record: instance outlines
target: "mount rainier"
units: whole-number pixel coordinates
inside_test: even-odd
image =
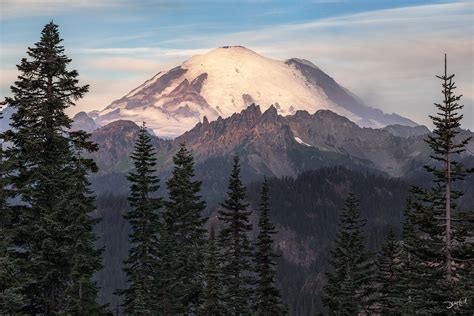
[[[88,115],[99,125],[105,125],[111,122],[124,119],[139,122],[146,121],[148,126],[159,136],[173,138],[182,134],[206,118],[211,121],[220,117],[225,118],[241,111],[251,104],[259,104],[264,112],[273,104],[280,115],[293,115],[298,110],[305,110],[311,113],[321,110],[329,110],[345,117],[362,127],[380,128],[395,124],[407,126],[416,126],[415,122],[395,114],[386,114],[379,110],[367,106],[359,99],[312,63],[306,60],[293,58],[285,61],[279,61],[264,57],[249,49],[239,46],[226,46],[212,50],[206,54],[194,56],[180,65],[168,71],[160,72],[121,98],[112,102],[102,110],[89,112]]]

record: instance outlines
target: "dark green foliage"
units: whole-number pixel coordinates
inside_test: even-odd
[[[96,303],[98,289],[95,282],[92,279],[97,270],[102,269],[101,260],[101,250],[97,250],[94,244],[97,238],[93,232],[93,228],[100,220],[91,216],[95,209],[95,197],[89,188],[88,171],[97,169],[93,161],[82,157],[82,151],[85,147],[89,151],[95,151],[97,145],[87,140],[89,135],[81,130],[71,135],[76,148],[80,148],[74,155],[71,170],[69,174],[69,185],[61,205],[66,211],[68,215],[66,220],[68,228],[66,232],[67,240],[70,253],[68,257],[71,263],[70,280],[65,294],[67,298],[66,313],[77,315],[101,314],[105,312],[104,307]]]
[[[424,242],[417,228],[415,213],[422,207],[416,198],[417,192],[413,192],[407,198],[406,205],[404,213],[405,217],[403,225],[402,244],[400,255],[400,264],[397,270],[399,277],[399,281],[397,287],[399,292],[392,298],[400,308],[400,313],[410,315],[417,312],[429,314],[429,307],[433,302],[427,293],[426,289],[430,287],[432,270],[429,266],[427,267],[421,259],[423,252],[417,252]]]
[[[453,80],[454,75],[447,75],[446,58],[445,63],[444,75],[436,77],[442,80],[443,94],[444,98],[441,104],[435,103],[437,111],[437,116],[430,116],[435,126],[432,134],[426,140],[433,152],[431,157],[434,161],[434,165],[428,165],[424,168],[434,176],[434,182],[431,188],[426,190],[415,186],[412,190],[413,196],[411,218],[414,227],[413,248],[410,254],[411,258],[415,257],[419,265],[417,273],[424,276],[422,281],[415,279],[405,286],[415,288],[423,284],[423,291],[414,302],[418,302],[417,310],[429,313],[446,313],[446,302],[456,301],[464,297],[472,297],[474,285],[472,280],[473,258],[474,248],[470,239],[474,238],[472,222],[472,209],[466,212],[458,207],[459,199],[463,194],[458,185],[471,170],[466,170],[460,160],[459,155],[464,152],[470,138],[462,139],[457,137],[463,116],[457,112],[464,107],[458,103],[462,97],[454,95],[455,85]],[[456,311],[469,311],[468,303]],[[405,278],[408,283],[411,278]]]
[[[18,67],[20,75],[11,89],[13,97],[6,99],[6,103],[14,109],[11,119],[11,129],[3,134],[3,139],[12,145],[4,152],[7,163],[7,179],[11,192],[10,197],[17,199],[21,202],[8,208],[12,225],[9,235],[8,257],[13,261],[17,275],[15,288],[23,295],[26,305],[21,311],[27,313],[62,313],[67,309],[80,310],[86,314],[99,308],[91,298],[97,290],[89,278],[99,266],[98,252],[93,249],[94,236],[89,232],[93,224],[88,218],[93,206],[85,177],[87,173],[96,169],[92,161],[83,158],[78,164],[78,154],[96,150],[95,145],[88,141],[89,134],[81,132],[68,132],[72,121],[65,113],[65,109],[72,105],[88,91],[88,86],[78,86],[77,71],[66,69],[71,60],[64,53],[57,26],[51,22],[44,27],[40,41],[27,51],[30,60],[24,58]],[[79,239],[71,238],[71,231],[82,231],[86,233]],[[87,288],[80,295],[77,287],[81,283]],[[82,254],[71,255],[77,249],[84,250]],[[78,207],[79,200],[83,200]]]
[[[323,299],[324,304],[328,307],[331,313],[345,315],[356,315],[362,312],[366,312],[371,308],[372,287],[372,278],[373,272],[370,256],[365,249],[364,242],[364,235],[362,230],[366,221],[360,218],[358,201],[353,194],[349,194],[346,199],[335,242],[335,248],[331,253],[332,257],[330,263],[333,270],[327,273],[327,283],[324,289],[325,293]]]
[[[225,315],[225,310],[222,299],[222,292],[223,288],[222,281],[223,276],[221,271],[221,267],[219,263],[219,250],[215,236],[214,228],[212,226],[210,233],[206,254],[205,265],[204,269],[205,283],[203,294],[203,303],[199,313],[201,315],[217,316],[221,315]]]
[[[171,222],[165,221],[160,228],[160,236],[158,252],[159,256],[158,268],[159,274],[159,278],[156,286],[156,290],[158,294],[158,312],[162,315],[174,315],[182,313],[184,309],[182,302],[182,283],[180,283],[179,276],[184,275],[183,267],[183,263],[180,259],[180,255],[173,229]]]
[[[14,226],[14,214],[7,204],[8,194],[6,174],[6,163],[3,158],[3,142],[0,146],[0,314],[12,314],[24,308],[26,305],[25,295],[21,293],[21,284],[18,280],[18,275],[14,258],[11,257],[8,250],[12,242],[12,235]]]
[[[204,262],[204,257],[206,242],[206,231],[203,226],[206,220],[201,214],[205,208],[205,204],[200,195],[201,181],[194,180],[194,163],[192,155],[183,143],[180,149],[173,158],[174,167],[171,178],[167,181],[168,195],[169,199],[166,203],[166,209],[163,215],[164,219],[164,234],[167,239],[167,247],[173,248],[159,254],[162,262],[167,270],[170,267],[168,285],[173,287],[172,292],[180,296],[169,299],[178,300],[166,304],[178,308],[174,312],[192,313],[196,311],[201,302]],[[173,260],[165,263],[167,256],[174,256]],[[169,296],[171,292],[165,294]]]
[[[282,300],[287,304],[290,315],[315,315],[325,310],[319,298],[324,274],[328,265],[329,248],[337,230],[338,217],[343,205],[344,198],[348,191],[353,191],[360,200],[362,217],[368,219],[365,231],[367,249],[373,252],[378,251],[391,226],[398,235],[401,230],[403,212],[408,184],[400,179],[394,179],[371,173],[363,173],[335,167],[303,173],[296,178],[268,179],[271,191],[269,220],[281,227],[279,235],[284,238],[287,249],[281,247],[283,241],[279,239],[277,253],[282,255],[277,258],[276,283],[281,292]],[[117,309],[117,297],[111,294],[114,289],[125,287],[125,276],[122,270],[122,260],[128,252],[128,225],[121,215],[127,208],[126,197],[98,196],[98,217],[103,219],[96,227],[97,233],[101,238],[99,242],[100,247],[106,247],[103,256],[104,269],[98,272],[97,280],[100,287],[99,298],[101,303],[109,303],[112,310]],[[261,183],[250,183],[247,190],[252,209],[257,209],[260,202]],[[460,208],[472,207],[472,200],[467,193],[460,201]],[[474,188],[474,179],[470,176],[463,184],[467,189]],[[424,172],[419,179],[428,177]],[[116,178],[107,183],[115,184]],[[403,304],[407,303],[408,299],[403,298]],[[289,232],[291,238],[285,238]]]
[[[143,125],[140,130],[131,158],[134,164],[134,170],[129,174],[128,179],[131,184],[131,192],[128,200],[131,207],[130,211],[124,216],[130,224],[132,231],[129,236],[131,245],[128,257],[125,261],[125,271],[128,277],[129,288],[118,292],[125,297],[124,306],[127,313],[133,314],[148,315],[154,314],[156,305],[156,295],[154,287],[159,277],[157,273],[158,235],[160,223],[159,210],[162,206],[162,200],[153,196],[159,188],[159,180],[155,173],[156,160],[154,151],[149,134]]]
[[[377,291],[376,304],[377,311],[381,313],[381,315],[397,315],[400,311],[400,301],[399,299],[403,293],[399,293],[400,275],[400,246],[392,230],[390,230],[380,251],[377,263],[377,273],[376,282],[377,286],[376,291]]]
[[[240,179],[240,169],[238,157],[235,157],[233,169],[229,181],[227,197],[221,205],[222,209],[218,210],[219,218],[223,225],[219,237],[219,244],[222,250],[221,262],[224,278],[223,282],[224,286],[224,299],[227,313],[234,315],[246,315],[250,313],[251,309],[251,296],[253,291],[251,287],[254,283],[254,279],[252,275],[252,249],[248,234],[252,229],[249,219],[251,212],[247,210],[248,206],[246,202],[246,190]]]
[[[360,198],[361,216],[368,221],[364,232],[367,236],[365,246],[372,252],[378,251],[390,227],[399,232],[402,219],[402,211],[408,186],[403,180],[386,177],[368,172],[364,173],[351,170],[341,167],[334,167],[302,173],[296,178],[268,179],[271,190],[270,205],[271,209],[270,218],[281,230],[280,236],[284,237],[286,248],[278,247],[282,256],[276,259],[278,263],[277,276],[277,284],[281,291],[283,301],[288,305],[290,315],[314,315],[325,310],[320,299],[324,274],[328,269],[329,248],[333,243],[337,229],[338,220],[346,194],[351,191]],[[260,202],[260,194],[261,182],[248,185],[249,199],[252,203],[253,208],[257,208]],[[282,240],[277,243],[281,246]]]
[[[275,286],[275,263],[274,258],[276,257],[273,251],[273,235],[277,232],[269,217],[270,208],[269,201],[269,189],[266,177],[262,183],[261,200],[259,207],[259,219],[258,224],[259,232],[257,237],[255,259],[254,257],[255,270],[257,274],[256,280],[255,299],[255,308],[258,315],[280,315],[284,314],[283,307],[278,289]]]

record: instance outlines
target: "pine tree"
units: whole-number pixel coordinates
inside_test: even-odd
[[[67,69],[70,59],[65,55],[59,34],[57,25],[51,22],[44,27],[40,41],[27,51],[30,59],[23,58],[17,67],[21,75],[11,88],[13,97],[6,99],[6,103],[15,109],[11,119],[11,129],[3,134],[3,139],[11,144],[5,152],[5,157],[8,167],[8,182],[12,191],[11,195],[20,199],[21,203],[14,206],[16,214],[8,256],[15,261],[15,268],[22,279],[20,287],[28,305],[20,312],[34,314],[48,314],[64,312],[67,301],[66,291],[70,282],[72,261],[70,256],[71,242],[68,233],[71,229],[68,221],[70,209],[63,208],[72,182],[71,164],[74,159],[74,150],[89,151],[90,148],[80,148],[81,143],[73,144],[75,138],[69,131],[72,121],[65,113],[65,109],[72,105],[88,91],[88,86],[78,86],[77,71]]]
[[[193,156],[186,147],[185,144],[181,144],[180,149],[173,158],[174,166],[171,178],[167,182],[168,193],[169,199],[166,203],[166,209],[164,213],[164,219],[167,223],[169,229],[170,238],[174,238],[175,249],[178,267],[174,272],[174,278],[179,287],[176,292],[180,294],[180,302],[177,303],[178,311],[185,313],[195,313],[202,300],[203,275],[204,263],[204,256],[206,244],[206,231],[204,227],[206,219],[202,217],[202,213],[205,208],[205,203],[202,199],[200,193],[202,182],[193,179],[195,177]]]
[[[245,201],[246,197],[246,190],[240,178],[240,167],[238,157],[234,157],[234,162],[233,169],[230,178],[226,200],[221,205],[222,209],[218,213],[223,226],[219,236],[219,243],[222,250],[221,263],[224,276],[223,282],[224,286],[224,299],[227,313],[234,315],[246,315],[251,313],[251,298],[253,290],[254,279],[252,273],[252,248],[249,240],[248,233],[252,230],[252,226],[249,222],[249,217],[251,212],[247,210],[248,205]]]
[[[177,276],[183,274],[183,264],[180,258],[173,229],[174,229],[173,223],[169,217],[164,219],[160,226],[160,236],[158,246],[158,269],[157,269],[159,277],[155,285],[155,290],[158,295],[157,306],[158,314],[163,315],[171,315],[182,314],[183,308],[181,301],[183,296],[181,290],[182,286]]]
[[[131,209],[124,217],[130,223],[132,231],[129,236],[131,245],[128,257],[124,262],[125,266],[124,270],[128,278],[129,288],[118,292],[125,297],[124,305],[126,312],[130,314],[151,315],[155,313],[157,296],[155,292],[155,285],[157,281],[158,253],[158,238],[160,223],[159,209],[163,206],[162,199],[154,196],[159,188],[159,178],[154,174],[156,163],[155,152],[144,123],[140,130],[131,156],[134,166],[134,170],[130,172],[127,178],[131,184],[130,195],[128,199]]]
[[[396,315],[400,312],[399,299],[400,293],[398,293],[400,281],[400,246],[392,230],[390,230],[383,245],[379,254],[377,265],[377,275],[376,279],[377,285],[377,297],[376,301],[377,309],[382,315]]]
[[[424,168],[434,176],[434,182],[432,187],[426,190],[418,187],[411,189],[414,196],[412,219],[415,226],[415,232],[418,242],[414,243],[411,256],[416,258],[420,266],[418,272],[428,282],[417,282],[424,285],[423,292],[420,296],[418,310],[428,313],[446,313],[446,302],[459,300],[461,298],[474,295],[474,286],[472,281],[473,245],[470,239],[474,238],[472,227],[472,215],[458,209],[457,201],[464,193],[455,189],[455,183],[462,181],[471,170],[466,170],[459,160],[459,155],[464,152],[470,138],[459,139],[460,127],[463,116],[457,112],[464,107],[458,103],[462,97],[454,95],[455,85],[453,79],[455,75],[447,75],[446,55],[444,74],[436,77],[442,80],[442,92],[444,97],[442,104],[436,103],[437,116],[430,116],[435,126],[433,132],[426,140],[433,152],[431,157],[435,163]],[[460,312],[468,310],[473,307],[465,304],[463,308],[455,312]]]
[[[323,303],[327,306],[332,314],[340,315],[356,315],[362,312],[366,312],[371,308],[372,290],[372,276],[374,272],[372,268],[372,263],[369,253],[365,250],[363,229],[366,221],[360,218],[358,201],[353,194],[349,194],[345,201],[345,205],[341,217],[338,231],[336,237],[334,250],[331,251],[332,258],[329,262],[332,267],[332,271],[327,273],[327,283],[324,287]]]
[[[69,188],[65,195],[62,206],[68,211],[68,226],[69,230],[67,234],[70,253],[69,256],[71,263],[70,279],[65,294],[67,298],[65,310],[67,314],[80,315],[98,315],[106,313],[105,308],[96,302],[98,290],[95,281],[92,280],[94,273],[102,267],[101,262],[101,255],[102,251],[95,248],[94,243],[97,239],[92,230],[94,225],[99,222],[99,219],[90,216],[95,209],[95,197],[89,187],[88,174],[88,170],[96,170],[96,165],[92,160],[83,158],[81,151],[77,151],[71,164]],[[78,148],[87,148],[91,151],[96,151],[97,145],[87,140],[89,135],[82,131],[78,131],[73,134],[74,138],[74,142]]]
[[[5,162],[3,158],[3,141],[0,145],[0,315],[8,315],[13,314],[21,310],[26,306],[25,295],[21,293],[21,283],[19,279],[14,258],[9,255],[9,248],[12,242],[12,228],[15,222],[13,209],[7,204],[8,194]],[[0,113],[0,119],[2,118]]]
[[[215,235],[214,229],[212,226],[210,233],[207,249],[205,261],[204,276],[205,274],[205,285],[203,293],[203,303],[199,313],[201,315],[218,316],[225,315],[225,311],[222,300],[222,288],[223,290],[222,280],[223,276],[221,272],[221,268],[219,264],[219,258],[220,254]]]
[[[454,80],[454,74],[448,76],[447,69],[447,60],[445,55],[444,75],[436,77],[443,81],[442,85],[444,98],[442,104],[434,103],[438,111],[436,116],[429,115],[435,126],[432,135],[429,135],[426,141],[432,149],[434,154],[430,157],[437,161],[442,163],[441,167],[427,165],[425,168],[435,176],[435,182],[439,191],[440,195],[434,204],[435,209],[441,211],[443,216],[441,220],[445,228],[444,236],[445,244],[445,267],[446,271],[445,276],[447,282],[451,282],[458,277],[454,271],[453,264],[457,260],[452,256],[455,249],[456,238],[464,239],[467,236],[459,236],[457,226],[456,228],[453,221],[460,221],[467,220],[460,214],[456,214],[456,200],[464,194],[460,191],[452,189],[455,181],[463,180],[468,172],[472,172],[472,170],[466,170],[461,162],[457,161],[458,155],[466,151],[465,147],[471,139],[471,136],[461,140],[456,139],[456,135],[460,134],[459,130],[463,116],[457,112],[464,107],[458,103],[461,99],[461,95],[457,96],[453,93],[456,88]],[[454,215],[460,215],[461,218],[455,218]]]
[[[273,236],[276,232],[275,226],[271,222],[269,216],[270,209],[269,200],[269,189],[267,179],[264,178],[261,193],[261,201],[259,207],[259,219],[258,223],[259,231],[257,238],[256,248],[256,252],[254,260],[255,268],[257,275],[257,285],[255,291],[255,308],[258,315],[283,315],[284,311],[279,292],[275,285],[275,269],[276,263],[273,261],[276,256],[273,251]]]
[[[424,314],[429,314],[432,300],[426,290],[427,288],[431,287],[430,283],[436,282],[432,276],[433,270],[423,262],[422,258],[426,252],[427,246],[426,239],[422,238],[416,224],[416,215],[423,210],[424,206],[420,204],[417,197],[424,192],[420,192],[417,188],[412,188],[410,194],[407,198],[404,216],[402,239],[400,255],[400,263],[396,270],[399,277],[399,281],[397,287],[397,293],[393,299],[399,308],[400,315],[412,315],[418,312]]]

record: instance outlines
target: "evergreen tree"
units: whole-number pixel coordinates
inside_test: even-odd
[[[202,199],[200,193],[202,182],[193,179],[195,177],[193,156],[183,143],[173,159],[174,167],[171,178],[167,182],[168,193],[169,199],[166,203],[166,209],[164,213],[164,219],[169,229],[170,238],[173,238],[176,248],[175,252],[177,257],[178,268],[174,272],[174,278],[179,287],[178,293],[180,294],[179,311],[185,313],[196,313],[198,307],[202,301],[202,294],[204,262],[204,256],[206,244],[206,231],[204,227],[206,219],[202,217],[202,213],[205,208],[205,203]]]
[[[71,165],[69,189],[66,193],[63,206],[68,211],[69,229],[68,233],[71,264],[70,279],[66,293],[67,297],[66,314],[83,315],[100,314],[105,313],[104,306],[99,305],[96,301],[98,290],[96,283],[92,280],[94,273],[102,267],[101,262],[101,255],[102,251],[95,248],[94,243],[97,239],[92,230],[94,225],[99,222],[99,219],[91,217],[91,213],[95,210],[95,198],[89,188],[90,184],[87,177],[89,170],[95,170],[96,167],[92,160],[83,158],[81,152],[77,152]],[[88,136],[84,131],[79,131],[74,134],[76,141],[82,143],[80,148],[87,147],[91,150],[95,150],[96,144],[87,141]]]
[[[462,181],[471,170],[466,170],[459,160],[459,155],[464,152],[470,138],[459,139],[460,127],[463,116],[457,112],[464,107],[458,103],[462,97],[454,95],[455,85],[453,79],[455,75],[448,75],[445,55],[445,65],[444,74],[436,77],[442,80],[443,103],[435,103],[437,111],[437,116],[430,116],[435,126],[433,132],[426,140],[433,152],[431,157],[435,163],[424,168],[434,176],[434,185],[427,190],[417,187],[412,188],[412,192],[414,196],[412,218],[415,229],[415,238],[418,242],[414,243],[411,255],[419,264],[418,273],[424,276],[417,285],[424,284],[423,292],[420,296],[418,310],[428,313],[445,313],[447,309],[446,302],[458,300],[466,296],[470,297],[474,295],[472,277],[474,248],[471,240],[474,236],[472,232],[472,215],[458,209],[457,200],[463,195],[462,191],[455,189],[455,183]],[[455,312],[465,311],[472,309],[472,305],[465,304]]]
[[[270,209],[269,200],[269,190],[266,177],[262,185],[261,196],[261,201],[259,207],[259,219],[258,224],[259,232],[257,237],[256,252],[254,260],[255,268],[257,275],[257,285],[255,291],[255,309],[259,315],[283,315],[283,307],[278,289],[275,286],[275,268],[276,264],[273,260],[276,256],[273,251],[273,236],[276,232],[275,226],[271,222],[269,216]]]
[[[134,169],[127,177],[131,184],[131,192],[128,199],[131,209],[124,217],[130,223],[132,230],[129,236],[131,245],[128,257],[125,261],[125,271],[128,277],[129,288],[118,292],[126,297],[123,306],[128,314],[150,315],[155,313],[155,305],[157,297],[155,290],[155,285],[159,276],[157,275],[158,237],[160,223],[159,210],[162,206],[162,199],[153,196],[159,190],[159,178],[154,174],[156,163],[155,152],[150,137],[143,123],[138,135],[131,158],[134,164]]]
[[[444,228],[442,235],[444,246],[442,250],[444,257],[442,264],[445,269],[444,278],[446,282],[444,286],[448,288],[446,300],[451,301],[462,295],[474,294],[473,290],[474,284],[472,279],[467,279],[471,276],[474,249],[473,243],[468,240],[474,238],[474,234],[469,222],[472,218],[474,212],[470,211],[470,218],[467,213],[460,212],[457,208],[457,201],[463,194],[461,190],[456,190],[454,186],[456,181],[462,181],[468,173],[472,173],[474,169],[467,170],[459,160],[459,155],[466,151],[465,146],[470,142],[471,137],[461,139],[457,136],[460,132],[460,128],[463,115],[458,113],[463,107],[459,102],[462,97],[454,94],[456,87],[454,80],[454,74],[448,75],[447,70],[447,60],[445,54],[444,74],[436,77],[442,80],[442,92],[444,97],[441,104],[435,103],[438,115],[430,116],[435,127],[432,134],[426,140],[433,152],[432,158],[441,165],[425,165],[426,170],[433,174],[435,178],[435,184],[431,201],[435,217],[440,221],[439,225]],[[465,292],[469,290],[469,294]]]
[[[203,303],[199,314],[202,315],[216,316],[225,315],[225,311],[222,300],[222,277],[221,268],[219,264],[219,249],[216,241],[214,228],[212,226],[210,233],[206,255],[204,272],[205,278],[205,287],[203,293]]]
[[[371,308],[372,290],[372,278],[373,272],[371,259],[364,246],[364,238],[363,229],[366,221],[360,218],[358,201],[353,194],[349,194],[345,201],[345,205],[341,217],[338,231],[336,237],[334,250],[331,251],[332,258],[329,262],[332,267],[332,271],[327,273],[327,283],[324,289],[323,303],[327,306],[332,314],[339,315],[356,315],[362,312],[366,312]]]
[[[158,247],[158,273],[159,277],[155,285],[158,296],[157,305],[158,314],[163,315],[174,315],[183,313],[181,285],[177,276],[182,275],[183,273],[183,264],[179,257],[177,244],[173,229],[174,229],[173,223],[168,216],[167,220],[165,218],[160,226],[160,235]]]
[[[377,285],[377,310],[383,315],[396,315],[400,312],[400,308],[398,298],[400,293],[398,292],[400,280],[399,272],[400,260],[400,246],[392,230],[390,230],[383,245],[379,254],[377,265],[378,270],[376,279]]]
[[[21,203],[13,207],[15,216],[8,256],[14,260],[17,273],[21,276],[21,294],[25,296],[28,305],[20,311],[32,314],[48,314],[64,312],[68,302],[66,293],[71,282],[71,268],[73,264],[70,252],[73,247],[69,233],[75,223],[70,222],[70,209],[64,207],[71,185],[82,180],[73,179],[74,150],[90,152],[89,142],[75,142],[76,136],[69,130],[72,121],[65,113],[65,109],[72,105],[88,91],[88,86],[78,86],[77,71],[67,69],[70,60],[64,53],[57,25],[51,22],[44,27],[40,41],[27,50],[30,60],[24,57],[18,67],[20,75],[11,89],[13,97],[6,99],[6,103],[15,110],[11,118],[11,129],[3,134],[3,139],[11,144],[5,152],[8,168],[8,184],[12,191],[10,196],[19,198]]]
[[[251,297],[253,292],[252,285],[255,283],[252,274],[252,248],[249,240],[248,233],[252,230],[252,226],[249,222],[249,217],[251,212],[247,210],[248,205],[245,201],[246,197],[246,190],[240,178],[240,167],[238,157],[234,157],[234,162],[233,169],[230,178],[226,200],[221,205],[222,209],[218,213],[223,226],[219,236],[219,242],[222,250],[221,263],[224,277],[223,281],[224,287],[224,299],[227,313],[234,315],[246,315],[251,313]]]
[[[431,278],[432,271],[430,266],[426,266],[421,259],[426,251],[421,246],[426,245],[426,239],[423,240],[416,224],[416,213],[421,211],[423,207],[417,200],[417,196],[422,193],[416,188],[412,188],[410,194],[407,198],[406,206],[404,214],[404,218],[400,258],[400,263],[397,267],[396,272],[399,276],[399,281],[397,287],[397,292],[393,299],[399,308],[400,315],[413,315],[417,312],[421,313],[428,314],[430,309],[426,307],[431,305],[432,300],[426,289],[432,286],[428,283],[436,282]]]
[[[21,283],[19,279],[14,259],[9,254],[9,248],[12,242],[11,238],[12,228],[14,225],[14,213],[11,207],[9,207],[7,202],[8,198],[8,194],[6,178],[6,169],[5,162],[3,158],[3,141],[0,145],[0,315],[8,315],[13,314],[22,309],[26,306],[25,295],[21,293]],[[0,120],[2,117],[0,112],[0,114]]]
[[[466,218],[455,218],[456,212],[456,200],[464,194],[460,191],[453,189],[453,182],[465,179],[466,172],[472,172],[472,170],[466,170],[461,162],[456,160],[457,156],[466,150],[465,147],[471,139],[471,136],[461,140],[456,139],[456,135],[460,134],[459,130],[463,116],[457,112],[464,107],[458,103],[461,99],[461,95],[457,96],[453,93],[456,87],[453,80],[454,74],[448,76],[447,69],[447,61],[445,56],[444,74],[436,77],[443,81],[442,85],[444,98],[441,104],[435,103],[438,112],[436,116],[430,116],[435,126],[433,134],[428,136],[426,140],[434,153],[431,157],[436,161],[441,162],[441,167],[428,165],[424,167],[435,176],[435,182],[440,193],[438,197],[434,202],[435,211],[441,211],[443,216],[441,220],[445,229],[444,235],[445,245],[444,249],[445,257],[446,281],[449,282],[458,277],[454,274],[453,264],[457,260],[453,257],[454,245],[457,237],[463,239],[467,236],[458,236],[458,230],[453,221],[462,221]]]

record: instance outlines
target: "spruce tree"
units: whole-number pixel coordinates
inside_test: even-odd
[[[176,248],[175,252],[178,266],[175,270],[174,281],[179,287],[178,293],[180,294],[179,311],[185,313],[195,313],[202,301],[202,296],[204,261],[204,256],[206,244],[206,231],[204,227],[205,219],[202,215],[206,205],[202,199],[200,193],[202,182],[194,179],[195,175],[193,157],[190,151],[186,148],[185,144],[181,144],[180,148],[173,158],[174,168],[171,177],[167,182],[168,194],[168,200],[166,203],[166,208],[163,216],[169,229],[170,238],[173,238]]]
[[[225,315],[225,311],[222,299],[222,292],[223,288],[222,281],[223,277],[219,263],[219,258],[220,254],[215,235],[214,227],[211,227],[210,234],[206,254],[204,271],[205,281],[205,285],[203,293],[203,303],[199,313],[201,315],[218,316]]]
[[[159,210],[163,205],[162,199],[155,196],[159,188],[159,179],[155,174],[156,161],[154,149],[144,123],[139,132],[131,157],[135,168],[129,174],[127,178],[131,184],[129,202],[132,209],[123,216],[131,225],[130,241],[131,245],[128,257],[124,262],[125,266],[124,270],[127,274],[129,288],[118,292],[125,297],[124,305],[126,312],[130,314],[151,315],[155,313],[157,296],[155,292],[155,285],[157,281],[158,255],[158,238],[160,223],[160,217]]]
[[[447,309],[446,302],[453,301],[472,296],[474,287],[472,280],[473,258],[474,249],[471,240],[474,236],[472,232],[472,223],[468,222],[473,215],[458,209],[458,200],[464,193],[456,188],[455,184],[461,182],[471,170],[467,170],[459,160],[470,138],[461,139],[459,136],[461,123],[463,116],[457,112],[464,107],[458,103],[462,97],[454,95],[455,85],[453,80],[454,76],[447,73],[446,55],[445,57],[444,75],[436,77],[442,80],[442,87],[443,99],[442,103],[435,103],[437,114],[430,117],[435,125],[433,132],[426,140],[433,152],[431,156],[434,162],[431,166],[426,164],[425,169],[434,176],[434,182],[431,188],[427,189],[416,187],[412,188],[413,199],[412,203],[413,209],[411,216],[415,230],[413,248],[410,255],[418,265],[417,271],[422,280],[413,279],[414,287],[423,284],[423,291],[414,302],[419,302],[417,310],[427,313],[445,313]],[[472,309],[472,305],[464,304],[455,312],[462,312]]]
[[[436,77],[442,81],[442,87],[443,99],[442,103],[435,103],[437,114],[430,117],[435,127],[432,133],[426,140],[433,152],[432,159],[441,165],[425,165],[426,170],[435,176],[435,185],[433,189],[432,207],[436,217],[444,228],[443,235],[444,244],[443,251],[443,265],[445,269],[444,278],[451,293],[446,299],[450,300],[459,295],[465,290],[463,285],[466,275],[462,275],[473,268],[472,264],[474,249],[469,239],[474,237],[474,233],[468,233],[466,229],[469,218],[457,209],[457,201],[463,194],[461,190],[456,190],[454,186],[456,181],[462,181],[468,173],[474,170],[467,170],[459,160],[459,155],[466,151],[465,147],[472,137],[461,139],[457,136],[460,132],[460,128],[463,117],[458,111],[462,110],[463,105],[459,104],[462,95],[455,95],[456,86],[454,80],[454,74],[449,75],[447,71],[447,59],[445,54],[444,67],[444,74]]]
[[[29,59],[23,58],[17,67],[20,73],[18,79],[11,88],[12,97],[6,98],[6,103],[15,109],[11,119],[11,129],[3,134],[3,139],[11,144],[4,153],[8,168],[7,178],[12,197],[18,198],[21,202],[14,206],[15,219],[8,256],[15,261],[15,269],[21,277],[21,292],[28,304],[20,312],[34,314],[49,314],[65,312],[68,296],[63,294],[68,291],[71,280],[72,259],[69,255],[73,246],[68,234],[71,230],[69,219],[70,210],[64,207],[73,179],[74,173],[70,171],[74,160],[74,151],[88,151],[92,149],[80,142],[74,143],[75,136],[69,132],[72,120],[65,114],[65,110],[88,91],[88,86],[78,86],[77,71],[67,69],[71,60],[65,55],[57,25],[51,22],[44,27],[40,41],[28,50]]]
[[[377,285],[377,297],[376,301],[377,309],[382,315],[397,315],[400,310],[399,301],[398,299],[400,295],[399,290],[400,278],[399,274],[400,272],[400,246],[391,228],[380,251],[377,263],[377,275],[376,279]]]
[[[0,315],[7,315],[14,314],[22,309],[26,306],[25,295],[21,293],[21,279],[16,268],[15,259],[10,256],[9,249],[12,243],[12,229],[15,225],[15,218],[13,209],[7,204],[8,194],[6,172],[6,163],[3,158],[3,141],[0,145]],[[0,112],[0,119],[2,118]]]
[[[273,251],[273,236],[276,232],[276,228],[270,220],[269,215],[270,210],[269,197],[269,189],[267,179],[264,177],[261,193],[261,199],[259,207],[259,219],[258,224],[259,232],[257,237],[255,259],[254,257],[255,270],[257,274],[255,294],[255,308],[258,315],[283,315],[283,307],[278,289],[275,286],[275,268],[276,264],[274,260],[276,256]]]
[[[372,302],[372,276],[374,272],[372,266],[372,262],[369,253],[365,250],[364,241],[365,237],[363,231],[366,221],[360,218],[358,201],[353,194],[349,194],[345,201],[344,209],[341,215],[339,226],[335,242],[335,247],[331,252],[332,257],[329,262],[333,270],[327,273],[327,283],[324,287],[323,303],[329,308],[331,314],[342,315],[356,315],[362,312],[366,312],[370,310]]]
[[[93,232],[93,226],[100,220],[91,216],[92,213],[95,209],[95,197],[89,187],[88,174],[89,170],[96,170],[96,165],[92,160],[83,158],[81,151],[77,151],[71,164],[69,187],[62,205],[68,214],[68,230],[67,234],[70,253],[69,256],[71,263],[70,279],[65,294],[67,299],[65,311],[67,314],[80,315],[97,315],[106,313],[104,307],[98,304],[96,301],[98,289],[93,278],[94,273],[102,267],[101,262],[101,255],[102,251],[95,248],[94,243],[97,239]],[[97,145],[87,140],[89,135],[82,131],[78,131],[73,134],[74,138],[75,147],[80,148],[87,148],[91,151],[96,150]]]
[[[416,225],[416,214],[422,211],[423,206],[419,203],[417,198],[419,194],[423,193],[416,188],[412,188],[406,202],[406,207],[404,213],[404,218],[401,247],[400,252],[400,263],[397,267],[396,271],[399,277],[396,294],[393,299],[399,308],[399,312],[403,315],[412,315],[417,312],[427,314],[429,314],[432,300],[426,290],[427,288],[431,287],[430,283],[435,282],[431,276],[433,271],[430,266],[426,266],[422,259],[426,252],[427,246],[426,239],[423,239]]]
[[[180,258],[176,241],[173,222],[171,218],[168,217],[160,224],[158,250],[158,279],[155,285],[155,291],[158,295],[157,304],[157,310],[159,315],[171,315],[182,314],[184,309],[182,305],[182,294],[181,290],[182,286],[178,277],[178,276],[183,274],[183,264]]]
[[[221,263],[223,271],[224,299],[227,313],[233,315],[246,315],[251,313],[251,298],[253,291],[252,287],[254,280],[252,273],[252,249],[248,234],[252,230],[252,226],[249,222],[249,217],[251,212],[247,210],[248,206],[246,200],[246,189],[242,183],[240,176],[239,158],[235,156],[233,168],[229,181],[227,196],[225,200],[221,205],[222,209],[218,210],[219,218],[223,225],[219,237],[219,243],[222,250]]]

